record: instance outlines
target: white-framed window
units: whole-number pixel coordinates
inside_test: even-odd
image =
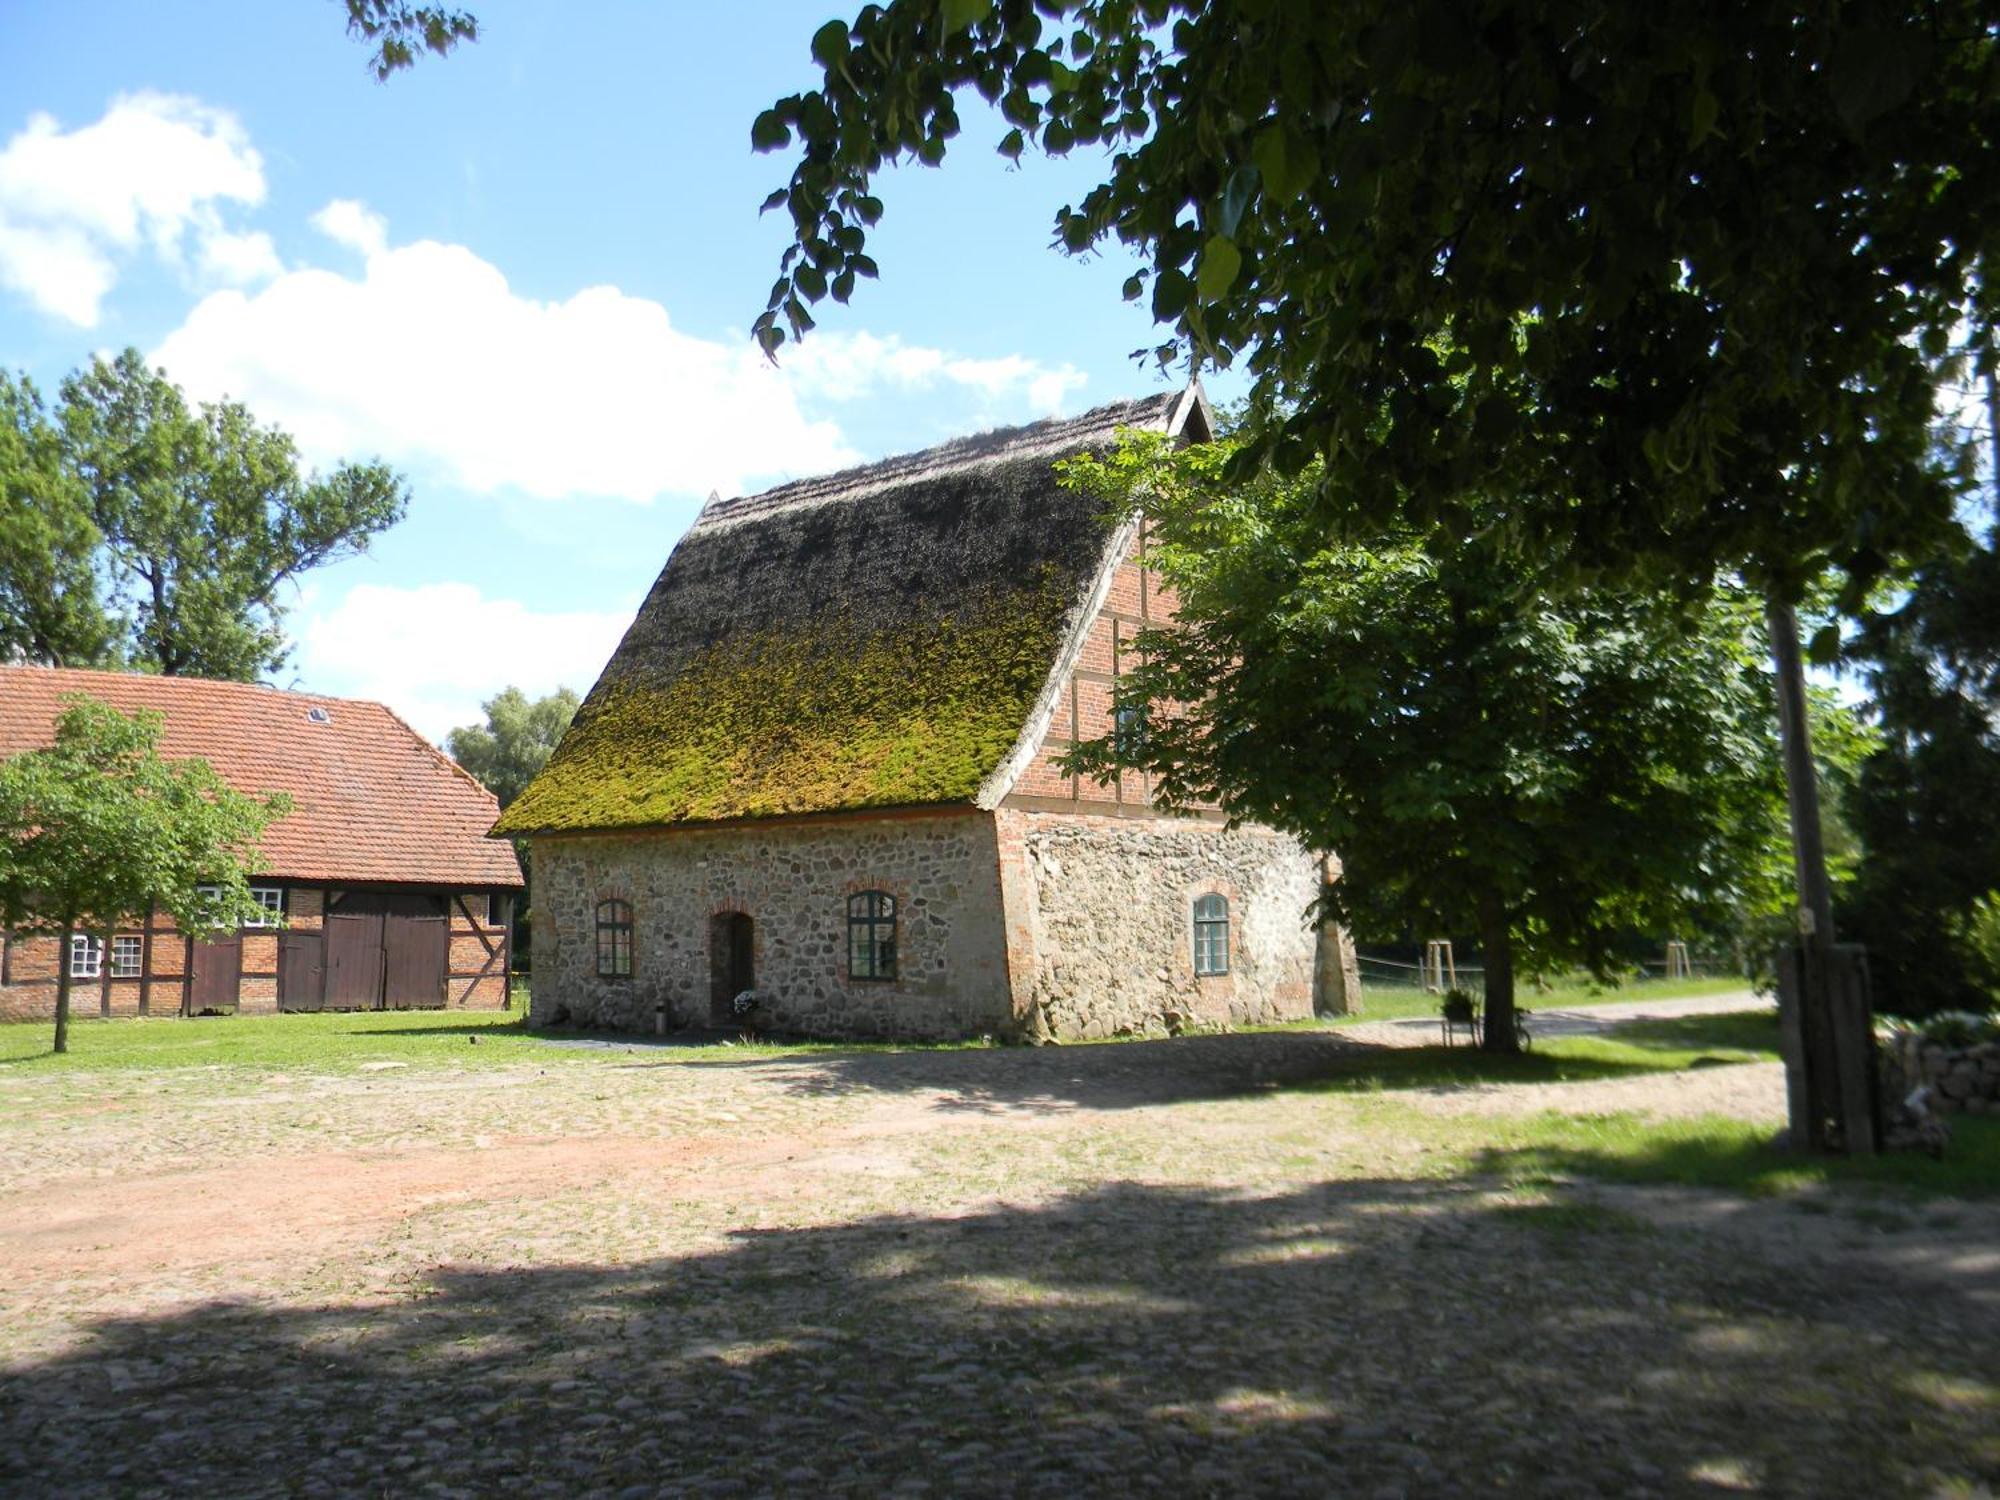
[[[103,957],[103,941],[99,938],[84,934],[72,934],[70,940],[69,964],[68,971],[72,979],[94,979],[101,977]]]
[[[284,887],[251,885],[248,889],[249,896],[260,908],[259,914],[244,921],[244,928],[265,929],[282,926],[284,914]],[[196,886],[197,894],[209,902],[215,902],[220,896],[219,886],[205,884]]]
[[[111,956],[111,977],[115,979],[134,978],[141,976],[143,964],[143,939],[138,936],[121,935],[113,938]]]
[[[1197,976],[1217,976],[1227,974],[1230,966],[1229,905],[1227,898],[1218,892],[1200,896],[1193,904],[1194,969]]]

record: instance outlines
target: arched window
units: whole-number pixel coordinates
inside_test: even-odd
[[[859,892],[847,899],[848,977],[857,980],[892,980],[896,978],[896,900],[890,893],[877,890]]]
[[[1225,896],[1214,892],[1197,898],[1193,905],[1193,948],[1195,973],[1199,976],[1228,974],[1230,965],[1229,904]]]
[[[631,905],[624,900],[613,898],[599,903],[596,909],[596,942],[597,974],[601,977],[621,978],[630,977],[633,969],[633,917]]]

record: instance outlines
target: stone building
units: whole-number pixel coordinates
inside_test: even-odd
[[[119,914],[62,944],[59,934],[0,934],[0,1020],[53,1016],[59,965],[69,966],[74,1014],[111,1016],[434,1007],[503,1007],[507,1001],[513,906],[523,883],[510,845],[484,837],[498,811],[493,795],[381,704],[291,693],[253,684],[24,666],[0,666],[0,757],[47,745],[66,696],[81,693],[128,714],[141,709],[161,715],[163,755],[207,760],[227,783],[248,794],[287,793],[294,806],[265,830],[252,891],[267,915],[239,931],[195,942],[160,911]]]
[[[1352,953],[1339,932],[1316,932],[1307,913],[1331,867],[1288,837],[1207,811],[1165,816],[1135,773],[1100,784],[1065,774],[1056,762],[1068,745],[1111,728],[1111,694],[1137,631],[1172,619],[1176,601],[1147,565],[1142,526],[1108,531],[1091,500],[1058,484],[1056,460],[1111,445],[1125,427],[1204,440],[1210,417],[1198,387],[977,437],[740,499],[711,500],[677,548],[548,766],[495,829],[530,839],[535,887],[533,1016],[622,1029],[732,1024],[737,996],[753,994],[759,1024],[816,1036],[944,1037],[1037,1030],[1091,1038],[1181,1019],[1226,1024],[1302,1017],[1352,991]]]

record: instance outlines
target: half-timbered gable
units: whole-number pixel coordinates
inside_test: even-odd
[[[161,715],[163,755],[207,760],[230,785],[252,794],[287,793],[294,805],[264,832],[253,888],[267,915],[234,933],[195,943],[160,912],[109,914],[63,949],[55,935],[25,933],[0,939],[0,1019],[52,1015],[58,964],[70,966],[76,1014],[112,1016],[506,1005],[512,908],[523,883],[510,845],[485,837],[499,811],[491,794],[382,704],[285,692],[259,685],[32,667],[0,666],[0,757],[48,744],[66,696],[81,693],[127,713],[145,709]]]
[[[1146,564],[1143,526],[1108,529],[1093,500],[1059,482],[1060,459],[1109,447],[1129,428],[1203,441],[1211,420],[1198,386],[973,438],[756,495],[710,502],[678,546],[546,769],[508,811],[496,831],[530,838],[537,882],[535,1015],[627,1027],[732,1023],[746,1006],[765,1024],[815,1034],[949,1035],[1037,1028],[1094,1036],[1180,1017],[1221,1022],[1310,1014],[1318,987],[1343,982],[1336,939],[1331,974],[1307,913],[1329,868],[1290,839],[1207,812],[1168,818],[1152,806],[1142,776],[1088,785],[1060,770],[1063,749],[1111,728],[1111,694],[1139,629],[1171,620],[1173,602]],[[1210,914],[1197,950],[1195,906]]]

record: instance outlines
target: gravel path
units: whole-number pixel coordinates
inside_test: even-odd
[[[561,1065],[291,1078],[224,1070],[0,1079],[0,1237],[11,1259],[0,1326],[0,1491],[12,1497],[188,1495],[1427,1495],[1503,1489],[1540,1495],[1970,1495],[1999,1481],[2000,1216],[1983,1206],[1885,1207],[1835,1197],[1789,1201],[1584,1186],[1520,1189],[1458,1171],[1427,1132],[1521,1107],[1602,1110],[1634,1079],[1449,1093],[1316,1087],[1368,1068],[1370,1049],[1331,1030],[1056,1049],[749,1057],[640,1047],[566,1056]],[[1706,1106],[1763,1108],[1766,1066],[1672,1075]]]

